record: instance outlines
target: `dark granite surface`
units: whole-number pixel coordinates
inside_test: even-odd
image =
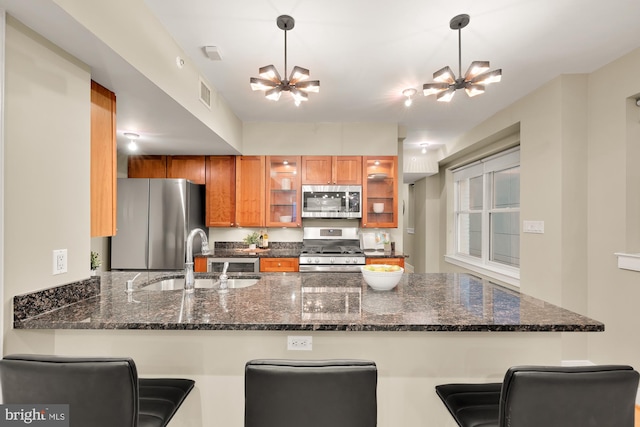
[[[101,294],[57,308],[36,300],[49,298],[50,292],[41,291],[35,296],[22,296],[14,298],[14,327],[21,329],[96,329],[289,330],[308,331],[323,330],[346,331],[517,331],[524,332],[547,331],[604,331],[604,325],[600,322],[466,274],[405,274],[396,288],[390,291],[375,291],[366,284],[359,273],[245,273],[244,277],[259,277],[259,282],[253,286],[221,293],[214,289],[196,289],[195,293],[186,296],[182,291],[144,291],[141,286],[167,278],[179,276],[179,272],[145,272],[136,280],[133,293],[124,293],[124,283],[138,272],[107,272],[101,276]],[[33,302],[34,308],[16,304],[26,299]],[[195,278],[215,278],[217,274],[197,274]]]
[[[247,245],[239,242],[215,242],[214,247],[212,252],[206,256],[212,258],[252,258],[259,257],[266,258],[270,257],[295,258],[299,257],[302,247],[302,242],[274,242],[270,244],[268,250],[260,249],[253,251],[248,250]],[[393,251],[389,252],[385,252],[381,250],[373,250],[364,252],[366,257],[377,258],[399,258],[406,257],[403,253]],[[200,257],[205,255],[196,255]]]

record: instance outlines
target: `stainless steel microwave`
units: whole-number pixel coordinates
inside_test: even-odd
[[[302,185],[302,199],[301,218],[362,218],[362,186],[330,185]]]

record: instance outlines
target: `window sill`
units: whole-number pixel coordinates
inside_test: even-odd
[[[631,254],[625,253],[614,253],[618,258],[618,268],[628,270],[636,271],[640,271],[640,253]]]
[[[516,287],[520,286],[520,273],[514,269],[504,268],[500,268],[499,266],[489,265],[485,265],[479,262],[475,262],[473,260],[458,256],[450,255],[445,255],[445,261],[451,264],[464,268],[492,279],[497,280]]]

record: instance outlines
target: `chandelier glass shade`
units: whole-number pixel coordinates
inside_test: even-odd
[[[457,89],[464,89],[468,96],[471,97],[484,93],[486,85],[492,83],[501,81],[502,71],[500,68],[489,72],[489,61],[476,61],[472,62],[464,75],[462,75],[461,56],[461,29],[467,26],[470,20],[469,15],[463,14],[455,17],[450,21],[450,28],[454,30],[458,30],[458,43],[459,75],[457,78],[449,66],[444,67],[433,74],[434,83],[427,83],[423,85],[423,92],[424,96],[436,95],[437,101],[444,102],[449,102],[453,97]]]
[[[282,15],[277,18],[277,26],[284,31],[284,80],[273,64],[259,68],[259,77],[251,77],[250,80],[251,89],[255,91],[264,91],[266,99],[278,101],[283,92],[289,92],[294,100],[295,103],[298,107],[302,102],[307,101],[309,92],[319,92],[320,82],[317,80],[308,80],[310,76],[309,70],[305,68],[297,66],[293,67],[290,74],[287,79],[287,31],[293,29],[295,22],[293,18],[287,15]]]

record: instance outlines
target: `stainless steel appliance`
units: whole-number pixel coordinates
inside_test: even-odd
[[[207,272],[221,272],[225,263],[229,262],[227,272],[259,272],[259,258],[252,258],[250,257],[246,258],[207,258]]]
[[[302,201],[301,218],[362,218],[361,204],[362,200],[362,186],[328,185],[302,185]]]
[[[303,231],[303,246],[299,260],[299,272],[360,272],[360,267],[365,264],[365,257],[359,246],[358,228],[346,227],[341,228],[305,227]]]
[[[186,250],[186,239],[190,230],[197,228],[206,229],[204,225],[204,207],[205,187],[183,179],[128,179],[120,178],[117,184],[117,230],[111,241],[111,269],[122,269],[177,270],[185,268]],[[193,247],[201,247],[200,237],[195,237]]]

